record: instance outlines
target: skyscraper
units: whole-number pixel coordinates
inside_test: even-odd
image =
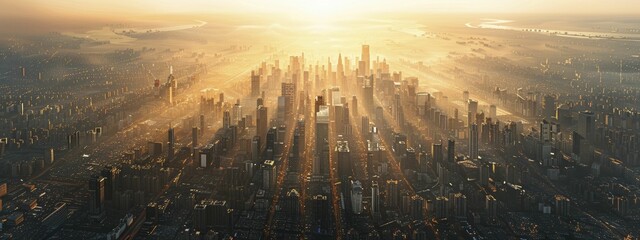
[[[263,148],[265,143],[264,139],[266,138],[266,134],[268,130],[268,116],[267,107],[263,106],[264,105],[259,105],[257,109],[256,120],[257,127],[256,128],[256,135],[260,138],[261,144],[261,149]]]
[[[360,181],[355,180],[351,180],[351,203],[352,211],[354,214],[358,214],[362,213],[363,208],[362,204],[363,192],[362,183],[361,185]]]
[[[470,125],[474,123],[476,123],[475,119],[478,112],[478,101],[470,99],[469,98],[468,105],[468,125]]]
[[[265,160],[262,166],[263,181],[262,182],[263,189],[268,190],[275,190],[276,185],[277,175],[275,163],[273,160]]]
[[[380,212],[380,191],[379,186],[377,181],[372,181],[371,190],[371,213],[372,215],[379,214]]]
[[[256,73],[253,71],[251,73],[251,96],[256,98],[259,97],[260,93],[260,77],[262,77],[258,74],[254,74]]]
[[[361,60],[362,61],[364,62],[364,69],[362,70],[365,76],[369,76],[371,74],[370,69],[370,56],[369,45],[362,45]]]
[[[315,163],[313,167],[313,173],[316,175],[329,175],[329,146],[328,142],[329,138],[329,107],[324,105],[320,105],[317,113],[316,122],[316,156]]]
[[[240,104],[240,100],[237,100],[232,109],[231,119],[230,122],[230,126],[237,126],[239,121],[241,121],[243,116],[242,109],[242,105]]]
[[[579,113],[578,123],[577,126],[577,130],[576,132],[578,133],[588,141],[592,142],[594,141],[595,133],[595,113],[590,111],[583,111]]]
[[[555,96],[551,95],[545,95],[543,99],[543,117],[549,119],[555,116],[556,109],[555,102],[556,99]]]
[[[450,139],[448,140],[447,155],[447,161],[451,163],[454,163],[455,161],[455,141],[454,139]]]
[[[339,55],[337,64],[336,75],[336,76],[338,84],[342,84],[344,80],[345,75],[344,72],[344,67],[342,61],[342,57],[340,53]]]
[[[335,150],[337,153],[337,159],[338,171],[340,179],[347,179],[347,177],[351,176],[353,171],[352,170],[351,164],[350,151],[349,146],[347,141],[337,141],[336,148],[335,146]]]
[[[293,221],[297,221],[300,215],[300,196],[299,192],[295,189],[291,188],[287,193],[284,200],[284,205],[285,211],[288,215],[288,219],[292,220]]]
[[[442,163],[443,161],[443,149],[442,144],[438,143],[439,144],[433,144],[432,147],[432,154],[433,162],[436,163]]]
[[[252,163],[257,164],[260,159],[260,151],[261,147],[260,142],[260,137],[258,136],[254,136],[251,143],[251,159]]]
[[[195,150],[198,146],[198,128],[196,127],[192,127],[192,152],[195,152]]]
[[[398,180],[387,180],[386,185],[386,200],[387,206],[391,207],[392,208],[396,208],[400,205],[398,205],[399,199],[399,195],[400,193],[398,187]]]
[[[112,200],[114,194],[117,190],[117,180],[119,173],[120,175],[120,171],[118,168],[111,166],[106,166],[101,172],[101,177],[105,178],[104,181],[104,198],[107,200]]]
[[[490,195],[486,195],[485,202],[485,208],[487,216],[487,220],[490,222],[492,222],[496,220],[497,218],[497,201],[494,196]]]
[[[175,144],[175,139],[174,128],[171,126],[168,131],[168,142],[167,146],[168,150],[167,159],[169,161],[173,160],[175,151],[174,152]]]
[[[223,128],[225,128],[226,129],[231,127],[231,123],[232,121],[231,119],[231,115],[229,111],[227,110],[226,109],[223,113]]]
[[[105,178],[98,176],[92,176],[89,182],[89,208],[90,214],[95,215],[99,215],[103,214],[104,209],[105,193]]]
[[[312,215],[315,222],[313,227],[314,231],[323,230],[327,230],[329,226],[331,218],[330,204],[327,195],[313,195],[312,198],[312,203],[311,207],[313,215]]]
[[[469,126],[469,155],[471,159],[478,159],[478,147],[479,149],[478,142],[478,125],[474,123]]]
[[[454,196],[453,200],[454,206],[454,215],[458,218],[466,218],[467,206],[467,200],[465,195],[461,193],[455,193]]]

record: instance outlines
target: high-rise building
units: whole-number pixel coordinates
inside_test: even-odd
[[[268,190],[275,190],[277,177],[277,172],[275,162],[272,160],[265,160],[262,166],[263,181],[262,182],[263,189]]]
[[[299,168],[301,152],[300,148],[304,148],[303,144],[301,147],[301,139],[300,141],[301,135],[299,129],[296,127],[293,138],[292,147],[289,159],[288,160],[288,166],[287,171],[292,172],[298,172]]]
[[[329,174],[329,142],[328,144],[329,136],[329,107],[324,105],[320,105],[317,113],[316,120],[316,156],[315,163],[313,167],[313,171],[314,175],[320,175],[325,176]]]
[[[370,207],[372,216],[380,213],[380,200],[380,191],[379,186],[377,181],[372,181],[371,188],[371,207]]]
[[[549,119],[555,116],[556,108],[555,103],[556,99],[554,95],[545,95],[543,98],[543,118],[547,118]]]
[[[438,196],[435,200],[435,206],[434,210],[436,219],[440,219],[447,218],[448,216],[448,212],[449,206],[448,208],[449,202],[448,204],[449,200],[447,197],[442,196]]]
[[[371,63],[370,60],[370,54],[369,45],[362,45],[361,60],[362,61],[364,62],[364,69],[362,70],[364,75],[368,77],[371,73],[370,68]]]
[[[357,117],[358,115],[358,101],[356,95],[352,96],[352,100],[350,108],[354,117]]]
[[[469,117],[468,125],[471,125],[472,123],[476,123],[475,120],[476,115],[478,112],[478,101],[469,99],[471,100],[468,101],[468,112],[469,114],[468,119]]]
[[[489,183],[489,180],[491,172],[491,166],[487,163],[481,163],[478,168],[479,173],[478,174],[478,183],[483,187],[487,187]]]
[[[405,148],[404,155],[401,159],[400,166],[401,164],[401,169],[411,169],[413,170],[418,168],[418,162],[417,155],[414,148],[408,147],[410,148]]]
[[[387,180],[386,185],[386,202],[388,207],[395,208],[399,207],[398,203],[399,201],[399,197],[398,180]]]
[[[364,139],[369,140],[370,138],[370,131],[369,120],[368,116],[362,116],[361,119],[361,133],[364,138]]]
[[[294,83],[282,83],[281,88],[281,94],[284,98],[285,103],[284,108],[284,112],[286,117],[292,116],[294,107],[296,91],[296,84]]]
[[[571,214],[570,211],[571,202],[570,199],[563,195],[555,195],[554,199],[555,207],[555,211],[557,215],[562,216],[568,216]]]
[[[415,195],[411,197],[410,202],[410,208],[409,215],[410,215],[412,219],[418,220],[422,220],[424,215],[423,213],[424,209],[424,199],[417,195]]]
[[[487,220],[490,222],[494,222],[497,218],[497,201],[494,196],[490,195],[486,195],[485,200],[485,208],[487,216]]]
[[[89,182],[89,211],[91,215],[101,215],[104,213],[105,195],[105,178],[98,176],[92,176]]]
[[[448,140],[447,155],[447,161],[450,163],[455,163],[455,141],[454,139],[450,139]]]
[[[227,110],[226,109],[223,113],[223,128],[227,129],[231,127],[232,123],[231,125],[232,120],[231,119],[231,115],[229,111]]]
[[[337,157],[338,172],[339,174],[340,179],[346,179],[350,176],[351,176],[353,172],[351,163],[350,152],[349,146],[347,141],[337,141],[337,143],[335,149]]]
[[[231,117],[230,122],[230,126],[237,126],[239,121],[241,121],[243,116],[242,111],[242,105],[240,104],[240,100],[237,100],[232,109]]]
[[[345,75],[344,72],[344,67],[342,61],[342,57],[340,53],[339,55],[337,65],[336,73],[336,77],[339,84],[342,84],[344,80]]]
[[[118,177],[121,171],[117,168],[112,166],[106,166],[101,172],[101,177],[105,178],[104,179],[104,195],[106,200],[113,200],[114,193],[117,191],[118,183]]]
[[[469,146],[468,144],[469,150],[469,155],[471,159],[478,159],[478,153],[479,149],[478,142],[478,125],[474,123],[469,126]]]
[[[325,101],[323,96],[317,96],[315,97],[314,106],[314,116],[317,116],[317,114],[320,110],[320,106],[326,105]]]
[[[467,206],[466,197],[464,194],[460,193],[455,193],[454,196],[453,200],[454,208],[454,215],[458,218],[466,218]]]
[[[363,190],[362,185],[359,181],[355,180],[351,180],[351,202],[352,212],[355,214],[361,214],[363,209],[362,202],[363,194]]]
[[[301,212],[300,207],[300,194],[296,189],[292,188],[286,194],[284,201],[284,209],[290,220],[294,222],[298,220],[300,216]]]
[[[205,115],[203,114],[201,114],[199,118],[200,129],[199,130],[199,134],[202,135],[204,131],[205,127]]]
[[[197,127],[192,127],[192,153],[196,151],[195,150],[198,146],[198,132],[199,132]]]
[[[577,126],[577,131],[575,131],[587,140],[593,143],[595,136],[595,116],[594,112],[588,111],[583,111],[579,113],[578,123]]]
[[[276,127],[271,127],[267,132],[266,138],[265,141],[265,157],[268,159],[273,159],[276,150],[276,146],[278,135],[278,131]]]
[[[252,71],[251,74],[251,96],[257,98],[260,94],[260,84],[261,84],[260,80],[261,76],[254,73],[256,72]]]
[[[313,215],[312,214],[314,220],[313,227],[315,229],[327,230],[330,224],[331,217],[330,204],[327,195],[316,195],[312,197],[312,202],[311,207]]]
[[[263,106],[264,105],[259,105],[257,109],[256,120],[257,127],[256,128],[256,135],[260,138],[262,146],[260,147],[261,149],[264,147],[266,135],[268,130],[268,116],[267,107]]]
[[[438,143],[432,145],[432,154],[433,162],[436,163],[443,163],[443,148],[442,144]]]
[[[254,136],[252,140],[251,147],[251,159],[252,163],[258,163],[258,162],[260,159],[260,147],[261,149],[260,141],[260,137],[258,136]]]
[[[174,128],[172,127],[170,127],[168,131],[168,142],[167,146],[168,150],[167,159],[168,161],[172,161],[174,157],[175,149],[175,137]]]

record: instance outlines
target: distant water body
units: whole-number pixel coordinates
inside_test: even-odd
[[[563,30],[553,29],[529,28],[519,27],[509,25],[516,22],[512,20],[494,19],[481,19],[482,22],[476,25],[472,23],[466,23],[465,26],[469,28],[486,29],[492,29],[507,30],[527,32],[536,33],[554,36],[573,38],[601,40],[607,39],[608,40],[633,41],[640,41],[640,34],[630,33],[604,32],[580,31]]]

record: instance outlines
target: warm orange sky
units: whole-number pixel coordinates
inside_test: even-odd
[[[144,13],[223,12],[262,12],[281,13],[295,15],[334,13],[360,13],[385,11],[390,12],[489,12],[512,13],[568,13],[583,14],[587,13],[610,14],[635,14],[640,13],[640,2],[636,0],[613,0],[609,1],[599,0],[17,0],[0,0],[0,14],[19,15],[28,15],[39,11],[87,14],[113,13]]]

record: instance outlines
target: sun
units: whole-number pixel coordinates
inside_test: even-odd
[[[301,16],[310,22],[321,23],[325,23],[333,21],[345,14],[349,14],[347,10],[348,10],[350,6],[349,1],[331,0],[317,0],[313,1],[294,1],[300,11]]]

